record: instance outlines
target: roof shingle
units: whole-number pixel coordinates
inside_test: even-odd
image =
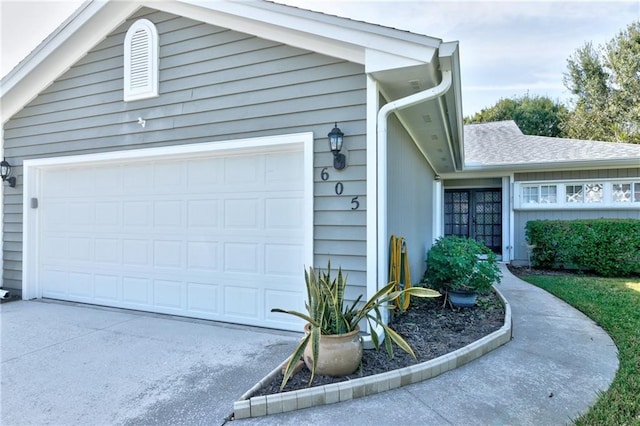
[[[640,145],[586,140],[524,135],[514,121],[503,121],[499,122],[464,125],[465,149],[465,166],[496,166],[546,164],[577,162],[575,163],[620,160],[628,161],[636,159],[640,168]]]

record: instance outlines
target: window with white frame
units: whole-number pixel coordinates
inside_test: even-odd
[[[127,32],[125,37],[124,48],[124,101],[130,101],[148,98],[158,96],[158,56],[159,52],[158,41],[158,34],[155,25],[150,21],[146,19],[140,19],[133,23]]]
[[[640,202],[640,181],[633,182],[612,182],[612,201],[615,203],[627,203]]]
[[[569,184],[565,185],[566,203],[603,203],[603,193],[604,183],[585,183],[583,184]]]
[[[523,203],[528,204],[552,204],[557,203],[557,185],[536,184],[534,185],[527,184],[522,186],[522,195]]]
[[[640,179],[624,180],[612,180],[592,181],[542,182],[516,182],[515,187],[515,209],[523,209],[586,208],[613,207],[640,207]]]

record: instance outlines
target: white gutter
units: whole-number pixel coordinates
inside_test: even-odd
[[[385,210],[387,203],[387,140],[388,118],[391,113],[443,96],[450,88],[452,84],[452,70],[443,70],[442,75],[442,80],[437,86],[387,103],[378,111],[377,120],[377,142],[376,146],[378,159],[377,166],[377,235],[378,283],[383,276],[386,283],[387,255],[386,251],[388,248],[386,242],[380,240],[386,235],[387,227],[387,218]],[[384,338],[384,331],[381,326],[376,326],[375,331],[380,338],[380,343]],[[372,343],[370,336],[366,336],[362,339],[366,347],[371,347]]]

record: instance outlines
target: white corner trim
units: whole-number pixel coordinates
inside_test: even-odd
[[[23,163],[23,205],[22,296],[25,300],[42,297],[42,290],[39,285],[38,262],[39,209],[31,208],[31,198],[41,198],[40,172],[45,169],[81,165],[122,162],[130,160],[151,159],[167,157],[176,159],[188,157],[203,153],[212,153],[255,152],[275,150],[303,148],[304,168],[304,211],[305,237],[303,259],[307,265],[312,265],[313,259],[313,145],[314,137],[312,132],[301,133],[194,144],[180,145],[61,157],[26,160]]]
[[[386,280],[385,273],[381,277],[378,265],[378,251],[379,239],[385,236],[378,236],[378,216],[379,212],[378,205],[378,167],[377,128],[376,124],[377,120],[377,113],[379,106],[379,92],[377,83],[371,76],[367,74],[367,92],[366,127],[367,131],[366,142],[366,159],[368,166],[366,169],[366,198],[367,202],[366,219],[366,259],[367,264],[366,283],[367,299],[376,293],[378,289],[378,284],[382,279]],[[383,210],[381,214],[387,214]]]
[[[443,201],[444,189],[443,185],[442,180],[433,180],[433,204],[432,209],[434,213],[433,227],[432,232],[432,236],[434,241],[438,238],[444,235],[444,208]]]

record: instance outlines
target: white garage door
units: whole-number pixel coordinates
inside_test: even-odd
[[[278,148],[278,152],[262,149],[208,153],[181,159],[128,160],[117,164],[96,163],[43,169],[40,173],[38,216],[38,280],[43,297],[283,329],[299,329],[299,323],[286,315],[269,313],[272,307],[302,308],[304,299],[304,166],[302,145],[292,148]]]

